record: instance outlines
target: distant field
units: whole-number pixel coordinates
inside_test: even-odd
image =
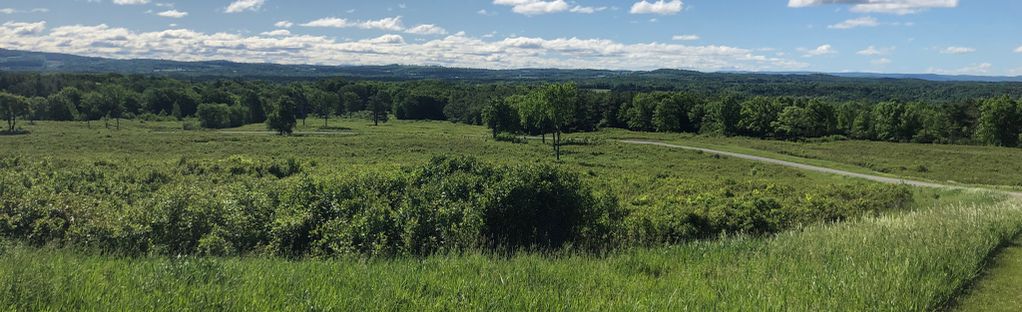
[[[779,157],[789,156],[798,161],[827,165],[853,171],[868,172],[926,179],[945,183],[1002,186],[1022,188],[1022,156],[1022,148],[1013,148],[981,146],[900,143],[849,140],[845,141],[798,142],[731,137],[712,137],[682,134],[639,133],[609,129],[603,134],[609,138],[649,138],[670,142],[723,148],[727,150]]]
[[[26,127],[31,135],[0,137],[0,229],[0,292],[0,306],[17,310],[85,309],[146,310],[207,310],[253,308],[273,310],[348,310],[364,306],[373,311],[417,307],[427,310],[462,309],[488,310],[569,309],[585,310],[674,309],[923,310],[942,307],[981,271],[989,254],[1022,229],[1022,207],[990,194],[961,191],[915,190],[699,153],[618,143],[615,137],[639,137],[746,148],[796,144],[651,134],[615,130],[571,135],[561,162],[554,162],[551,147],[537,140],[494,141],[485,128],[440,122],[393,122],[374,127],[364,120],[334,119],[327,128],[312,118],[292,138],[267,134],[261,124],[223,131],[184,131],[179,122],[121,122],[122,130],[106,129],[101,123],[41,122]],[[432,254],[323,253],[315,246],[288,260],[274,252],[296,217],[281,212],[320,213],[285,204],[300,197],[324,207],[351,204],[342,186],[376,189],[377,184],[418,177],[435,156],[469,156],[499,171],[540,164],[575,174],[596,193],[615,197],[622,211],[604,239],[610,247],[597,252],[573,248],[503,252],[481,248],[452,249]],[[316,230],[382,235],[386,221],[340,218],[323,222],[307,219]],[[918,174],[929,179],[952,174],[953,158]],[[454,190],[475,178],[471,174],[458,173],[442,180]],[[924,146],[877,143],[879,147],[909,153]],[[406,211],[400,206],[370,206],[402,219]],[[375,247],[407,244],[374,237]],[[993,154],[977,153],[974,167]],[[818,157],[813,160],[842,163],[841,158]],[[418,196],[439,202],[442,208],[446,197]],[[952,155],[937,149],[925,155]],[[190,235],[166,237],[182,230]],[[988,149],[1010,155],[1013,150]]]

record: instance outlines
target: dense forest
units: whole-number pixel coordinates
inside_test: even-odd
[[[949,83],[914,80],[828,79],[809,82],[784,76],[752,75],[730,75],[728,79],[682,80],[665,78],[629,81],[618,78],[601,78],[554,84],[538,81],[508,81],[492,82],[440,80],[384,81],[337,78],[288,82],[244,79],[186,80],[164,77],[111,74],[45,74],[0,72],[0,111],[7,123],[6,132],[18,132],[18,120],[75,120],[89,123],[101,120],[116,127],[120,119],[198,119],[203,128],[221,128],[291,119],[298,121],[335,116],[361,116],[381,123],[390,117],[405,120],[443,120],[471,124],[485,124],[498,133],[542,135],[594,130],[605,126],[645,131],[684,132],[785,139],[800,139],[837,136],[857,139],[905,142],[1019,146],[1022,129],[1022,104],[1017,83]]]

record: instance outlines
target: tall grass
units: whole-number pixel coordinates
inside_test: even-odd
[[[118,258],[59,249],[42,249],[10,245],[0,254],[0,308],[19,310],[282,310],[641,310],[838,310],[921,311],[940,307],[977,274],[992,251],[1022,228],[1022,205],[1010,201],[990,204],[949,204],[835,224],[812,226],[770,237],[735,237],[653,249],[637,248],[602,256],[567,252],[552,254],[521,253],[510,257],[473,253],[381,260],[310,260],[295,262],[270,258]]]

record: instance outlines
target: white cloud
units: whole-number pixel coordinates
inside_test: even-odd
[[[962,68],[947,70],[948,69],[932,68],[928,69],[928,72],[937,74],[952,75],[985,75],[990,74],[991,70],[994,66],[990,63],[981,63],[967,66]]]
[[[587,14],[591,14],[596,12],[600,12],[605,10],[609,8],[605,7],[593,7],[575,6],[570,9],[569,12],[576,13]]]
[[[870,63],[874,65],[880,66],[885,65],[892,63],[892,62],[890,59],[886,58],[879,58],[881,59],[872,60]]]
[[[24,35],[37,34],[42,32],[46,27],[46,21],[41,21],[33,23],[13,22],[5,22],[0,29],[0,34],[13,35]],[[0,36],[1,39],[4,36]]]
[[[182,18],[188,15],[189,13],[181,11],[175,10],[169,10],[167,11],[160,12],[155,14],[162,17],[175,18]]]
[[[544,1],[546,0],[494,0],[492,4],[499,5],[512,6],[512,11],[519,14],[528,15],[537,15],[563,12],[569,10],[570,7],[566,1],[562,0]]]
[[[275,27],[284,28],[289,28],[293,26],[295,24],[289,21],[279,21],[275,23],[274,24]]]
[[[0,8],[0,14],[13,14],[17,12],[17,10],[10,8]]]
[[[238,13],[246,11],[254,11],[258,10],[262,7],[266,0],[236,0],[228,6],[225,10],[226,13]]]
[[[801,53],[802,52],[804,57],[813,57],[826,55],[831,54],[835,54],[838,52],[829,44],[825,44],[813,49],[806,49],[802,48],[798,49]]]
[[[121,5],[138,5],[147,4],[151,1],[149,0],[114,0],[112,1],[114,4]]]
[[[459,33],[425,41],[407,41],[399,35],[392,34],[369,39],[343,41],[329,37],[278,33],[274,36],[261,35],[251,36],[234,33],[205,33],[187,29],[169,29],[160,31],[140,32],[103,25],[89,26],[77,25],[57,27],[47,32],[45,23],[8,23],[0,25],[0,46],[11,49],[66,53],[123,59],[134,58],[149,58],[187,61],[225,60],[250,63],[317,64],[329,65],[360,64],[366,65],[405,64],[501,69],[512,68],[585,68],[638,70],[664,68],[674,68],[709,71],[722,70],[756,71],[765,70],[783,71],[805,69],[808,63],[761,54],[754,50],[728,46],[649,43],[625,43],[604,39],[518,37],[488,40]]]
[[[852,5],[850,11],[860,13],[885,13],[903,15],[916,13],[933,8],[954,8],[958,6],[958,0],[789,0],[788,7],[798,8],[829,4],[835,4]]]
[[[954,46],[950,46],[946,48],[945,48],[940,51],[940,53],[945,54],[961,55],[975,52],[976,50],[975,48],[967,47]]]
[[[482,9],[478,11],[477,10],[477,14],[485,16],[493,16],[498,14],[495,12],[487,11],[486,9]]]
[[[852,19],[847,20],[840,23],[828,26],[828,28],[835,29],[849,29],[859,27],[875,27],[879,25],[878,19],[868,16]]]
[[[0,14],[8,14],[23,13],[27,12],[32,13],[44,13],[49,12],[49,9],[45,8],[35,8],[27,11],[14,9],[12,8],[0,8]]]
[[[401,16],[385,18],[379,20],[357,21],[352,21],[342,18],[331,17],[314,20],[300,25],[306,27],[319,27],[342,28],[355,28],[400,31],[405,30],[401,20]]]
[[[289,30],[283,29],[279,29],[273,31],[260,33],[262,34],[260,35],[267,36],[277,37],[282,36],[291,36],[291,32]]]
[[[878,56],[890,54],[891,50],[895,49],[894,47],[886,48],[878,48],[871,45],[865,49],[857,52],[856,54],[860,55],[869,56]]]
[[[672,15],[680,12],[683,8],[683,2],[680,0],[670,0],[672,1],[658,0],[655,2],[647,2],[646,0],[642,0],[633,4],[630,11],[631,14],[651,14]]]
[[[446,35],[447,31],[443,28],[432,24],[423,24],[410,28],[405,31],[406,33],[424,35]]]
[[[1015,53],[1022,53],[1022,46],[1019,47],[1014,50]]]
[[[691,35],[676,35],[672,37],[673,40],[680,41],[692,41],[702,39],[697,35],[693,35],[689,34]]]

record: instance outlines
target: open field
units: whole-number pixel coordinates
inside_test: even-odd
[[[844,141],[811,141],[799,142],[733,137],[713,137],[683,134],[636,133],[627,131],[611,130],[603,134],[609,138],[646,138],[695,146],[711,147],[726,150],[814,164],[857,172],[918,178],[943,183],[994,186],[1022,189],[1022,162],[1016,161],[1022,158],[1022,149],[1001,147],[878,142],[850,140]]]
[[[265,134],[261,124],[223,131],[182,131],[178,122],[123,122],[121,131],[81,123],[41,122],[29,127],[31,135],[0,137],[2,229],[8,238],[0,248],[0,306],[18,309],[206,310],[210,309],[321,310],[391,310],[400,308],[496,310],[525,309],[663,309],[928,310],[945,307],[981,272],[991,254],[1022,230],[1022,207],[999,195],[970,191],[911,189],[695,152],[619,143],[615,137],[642,137],[695,142],[714,139],[612,131],[570,135],[562,162],[554,162],[551,147],[533,139],[518,143],[493,141],[485,128],[440,122],[393,122],[373,128],[363,120],[332,120],[329,129],[312,120],[292,138]],[[271,248],[277,242],[274,229],[235,236],[231,229],[245,228],[233,210],[265,212],[271,223],[280,225],[281,198],[309,186],[323,190],[373,181],[374,176],[391,182],[420,177],[435,156],[468,155],[497,170],[546,166],[574,174],[597,195],[615,197],[622,214],[607,235],[614,248],[593,252],[578,248],[505,252],[482,248],[442,248],[434,253],[317,252],[315,248],[297,257],[282,257]],[[160,204],[185,191],[196,201],[175,215]],[[189,238],[161,236],[160,226],[170,224],[198,232]],[[896,151],[907,146],[879,142]],[[214,238],[229,242],[227,250],[224,244],[208,244]],[[440,180],[455,185],[467,177]],[[338,199],[325,199],[334,206],[344,203]],[[189,222],[170,222],[173,215]]]

